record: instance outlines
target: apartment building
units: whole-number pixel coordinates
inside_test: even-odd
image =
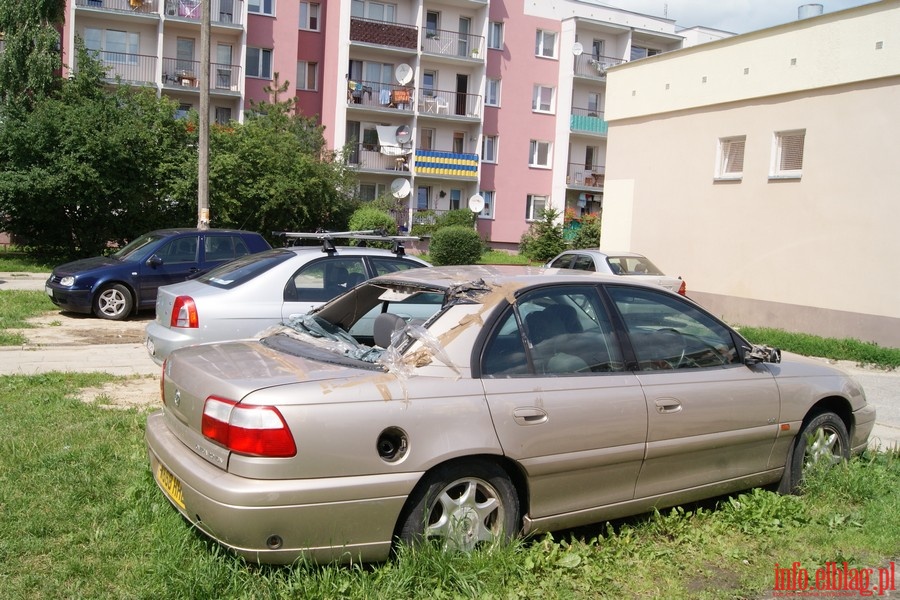
[[[515,248],[528,225],[547,205],[576,217],[601,212],[607,155],[606,70],[614,65],[678,49],[694,41],[728,34],[711,30],[679,32],[672,20],[616,9],[593,0],[339,0],[314,2],[290,0],[211,0],[210,121],[240,120],[250,100],[268,100],[267,86],[291,82],[285,93],[296,96],[300,112],[320,119],[330,148],[339,149],[359,174],[361,198],[370,199],[390,194],[398,200],[397,222],[406,229],[443,211],[470,207],[470,199],[480,200],[478,230],[497,248]],[[177,100],[184,111],[199,107],[200,0],[69,0],[64,37],[64,62],[77,69],[71,49],[77,35],[110,67],[109,78],[152,88]]]

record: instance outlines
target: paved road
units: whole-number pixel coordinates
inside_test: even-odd
[[[142,344],[105,344],[92,346],[43,348],[39,351],[0,347],[0,375],[19,373],[31,374],[53,370],[86,372],[91,371],[104,371],[119,375],[145,374],[157,375],[160,369],[149,357]],[[842,361],[839,366],[857,378],[865,390],[868,400],[877,408],[877,422],[872,438],[873,445],[884,447],[900,447],[900,369],[889,372],[858,368],[852,362]],[[0,272],[0,290],[9,289],[43,290],[47,274],[14,273]]]

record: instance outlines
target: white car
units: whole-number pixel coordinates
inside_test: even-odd
[[[193,344],[250,338],[270,327],[302,315],[371,277],[414,268],[431,266],[426,262],[403,253],[402,245],[397,252],[367,247],[337,247],[328,244],[324,246],[280,248],[244,257],[212,270],[197,279],[159,288],[156,306],[156,319],[146,328],[146,347],[152,359],[160,365],[174,349]]]
[[[552,268],[584,270],[607,274],[621,275],[638,280],[658,285],[682,295],[686,295],[686,285],[680,276],[674,277],[666,275],[644,256],[633,252],[602,252],[598,250],[586,249],[564,251],[545,265]]]

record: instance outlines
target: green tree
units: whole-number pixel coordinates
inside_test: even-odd
[[[63,82],[61,89],[51,97],[36,100],[31,111],[10,107],[0,125],[0,212],[7,218],[3,228],[25,240],[41,257],[66,259],[103,253],[111,242],[124,242],[157,227],[189,222],[196,196],[185,206],[183,180],[196,177],[195,138],[183,123],[174,119],[175,104],[146,91],[137,92],[123,86],[109,92],[102,87],[102,69],[81,49],[79,57],[79,70],[72,81]]]
[[[532,260],[544,262],[549,260],[565,249],[562,226],[557,223],[560,212],[552,208],[547,208],[540,212],[540,220],[533,222],[528,229],[522,236],[519,247],[520,253]]]
[[[61,69],[60,38],[57,28],[64,24],[65,0],[0,0],[0,32],[4,37],[4,50],[0,54],[0,104],[16,103],[27,106],[37,100],[50,94],[58,85],[59,81],[56,75]]]
[[[601,235],[601,221],[599,217],[595,215],[590,214],[582,217],[581,227],[576,233],[572,242],[572,247],[577,249],[586,248],[599,248]]]

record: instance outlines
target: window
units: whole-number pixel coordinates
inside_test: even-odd
[[[485,135],[482,142],[482,162],[495,163],[497,162],[498,150],[498,136],[494,135],[493,136]]]
[[[596,92],[589,92],[587,95],[588,104],[587,107],[589,112],[588,116],[600,116],[601,112],[601,94]]]
[[[465,138],[466,136],[465,132],[460,132],[456,131],[458,132],[453,132],[451,152],[458,154],[464,153]]]
[[[432,39],[437,37],[440,23],[440,13],[433,11],[426,11],[426,37]]]
[[[488,48],[493,49],[503,49],[503,22],[490,22],[488,33]]]
[[[535,55],[543,57],[552,58],[556,58],[556,33],[543,30],[537,30],[536,34]]]
[[[529,195],[527,196],[526,213],[526,220],[531,221],[541,219],[541,214],[548,205],[548,197],[541,195]]]
[[[716,178],[727,179],[740,179],[742,176],[746,136],[735,136],[737,137],[722,138],[719,140],[718,159]]]
[[[425,150],[430,150],[434,149],[435,129],[431,128],[419,128],[418,147]]]
[[[530,140],[529,166],[536,167],[550,167],[550,162],[551,142],[546,141]]]
[[[136,64],[140,43],[139,33],[108,29],[104,30],[95,28],[85,28],[85,49],[93,51],[104,62]]]
[[[500,80],[488,78],[485,85],[485,104],[488,106],[500,106]]]
[[[274,8],[275,0],[248,0],[248,12],[273,16],[274,14]]]
[[[775,132],[773,160],[770,177],[799,178],[802,174],[805,134],[805,130],[794,130],[796,131]]]
[[[638,59],[656,55],[661,53],[661,51],[657,49],[648,48],[639,46],[632,46],[631,53],[631,61]]]
[[[479,218],[492,219],[494,213],[495,195],[495,191],[480,190],[480,194],[484,200],[484,207],[479,214]]]
[[[532,110],[538,112],[544,112],[549,113],[553,111],[554,92],[554,88],[541,85],[535,85],[533,89],[533,93]]]
[[[209,234],[205,237],[204,244],[204,257],[206,262],[231,260],[238,257],[250,254],[250,251],[243,239],[238,236],[218,235],[213,235]]]
[[[230,107],[215,107],[215,122],[220,125],[227,125],[232,119],[232,112]]]
[[[283,295],[284,300],[288,302],[325,302],[346,291],[351,275],[360,274],[366,280],[366,272],[361,257],[347,258],[326,258],[305,265],[296,271],[285,287]]]
[[[320,4],[316,2],[300,2],[299,7],[300,11],[299,22],[299,28],[302,29],[314,31],[319,31],[319,24]]]
[[[388,190],[386,185],[381,183],[360,183],[359,190],[359,196],[362,201],[371,201],[386,194]]]
[[[367,0],[352,0],[351,7],[351,17],[365,18],[373,20],[392,22],[396,22],[396,5],[392,4]]]
[[[272,50],[252,47],[247,47],[246,52],[247,67],[246,70],[248,77],[268,79],[272,79]]]
[[[604,45],[604,41],[601,39],[593,39],[591,50],[593,59],[600,59],[603,55]]]
[[[179,103],[178,107],[173,115],[177,119],[185,119],[189,117],[189,113],[193,108],[191,104],[187,103]]]
[[[297,80],[296,89],[303,90],[313,91],[317,90],[318,72],[318,63],[314,62],[298,61],[297,66]]]

